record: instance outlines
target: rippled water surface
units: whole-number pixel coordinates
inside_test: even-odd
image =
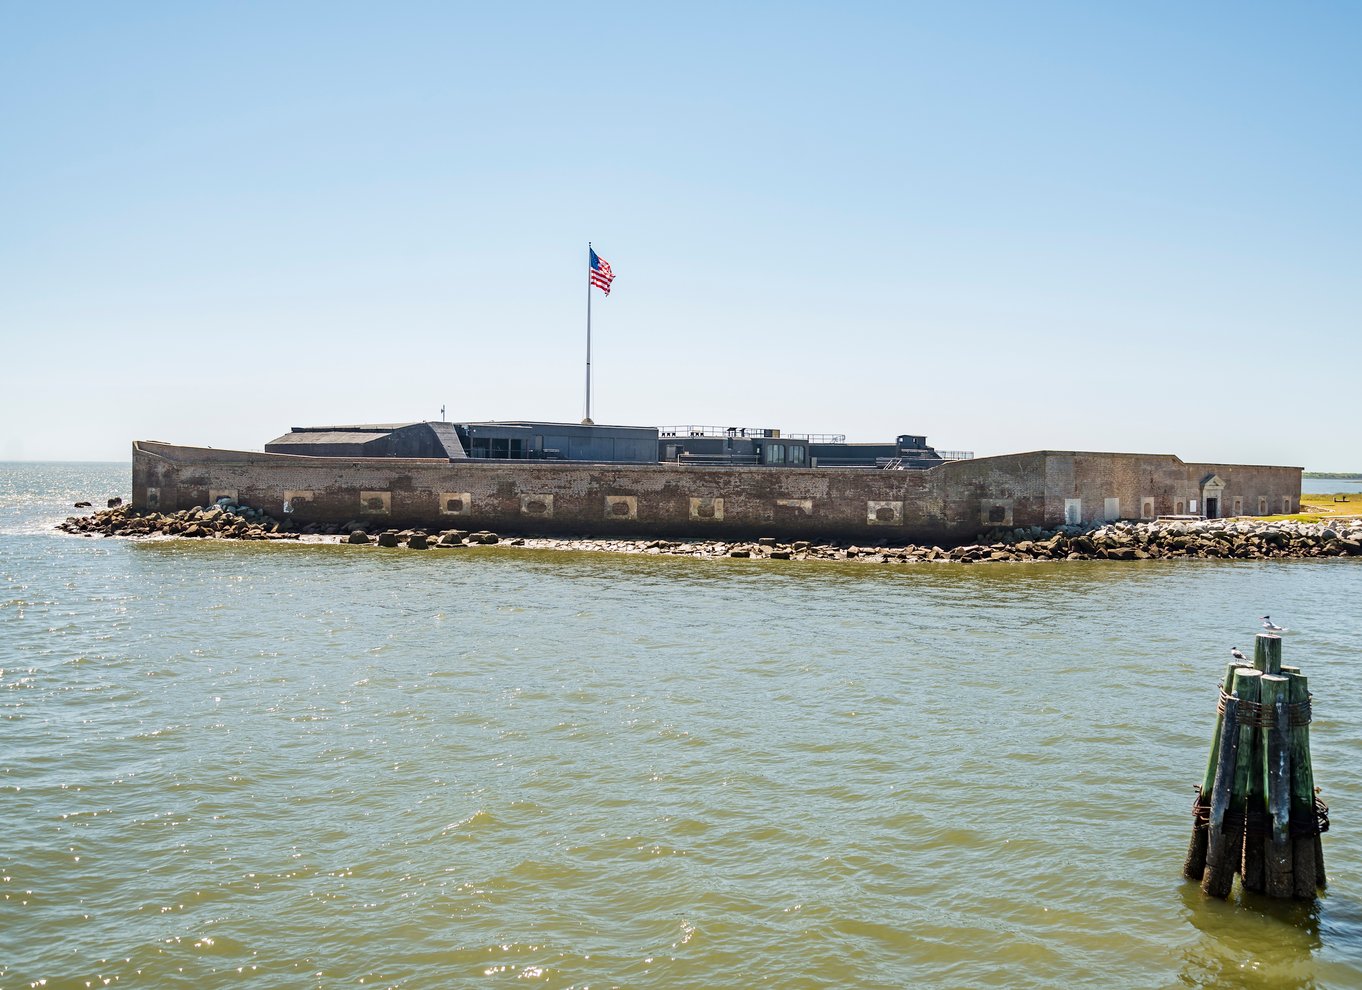
[[[85,539],[50,533],[74,500],[127,493],[127,465],[0,465],[0,987],[198,986],[901,987],[1362,987],[1362,642],[1359,561],[1082,563],[967,566],[714,561],[486,549],[426,553],[343,547]],[[1312,676],[1316,775],[1336,823],[1323,840],[1332,886],[1312,907],[1248,898],[1209,903],[1179,874],[1216,705],[1215,683],[1232,644],[1248,649],[1262,611],[1293,627],[1284,652]]]

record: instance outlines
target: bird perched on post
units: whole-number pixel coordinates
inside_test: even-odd
[[[1270,616],[1266,615],[1260,617],[1262,621],[1263,630],[1269,633],[1280,633],[1288,631],[1285,628],[1272,622]]]
[[[1233,658],[1237,660],[1247,662],[1248,658],[1236,647],[1232,647],[1230,651]]]

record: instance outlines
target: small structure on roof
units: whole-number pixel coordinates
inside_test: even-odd
[[[560,423],[521,420],[458,423],[458,433],[465,443],[468,455],[473,458],[556,460],[587,462],[652,464],[658,461],[658,429],[653,427],[616,426],[591,423]]]
[[[293,427],[290,432],[265,444],[265,452],[317,456],[352,457],[391,457],[462,459],[468,456],[455,425],[447,422],[426,421],[411,423]]]

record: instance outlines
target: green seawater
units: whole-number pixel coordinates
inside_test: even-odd
[[[963,566],[680,559],[485,548],[451,552],[216,542],[85,539],[51,532],[75,501],[127,493],[128,465],[5,465],[0,478],[0,987],[653,987],[1362,988],[1362,561],[1069,563]],[[1219,678],[1232,645],[1248,650],[1262,612],[1291,627],[1284,654],[1312,677],[1314,765],[1335,825],[1323,839],[1331,886],[1310,906],[1245,896],[1212,903],[1181,876],[1193,793],[1207,759]]]

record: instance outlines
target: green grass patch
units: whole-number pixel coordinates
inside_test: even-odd
[[[1258,517],[1254,517],[1264,521],[1287,521],[1309,523],[1325,522],[1362,515],[1362,494],[1353,493],[1302,494],[1298,513]]]

